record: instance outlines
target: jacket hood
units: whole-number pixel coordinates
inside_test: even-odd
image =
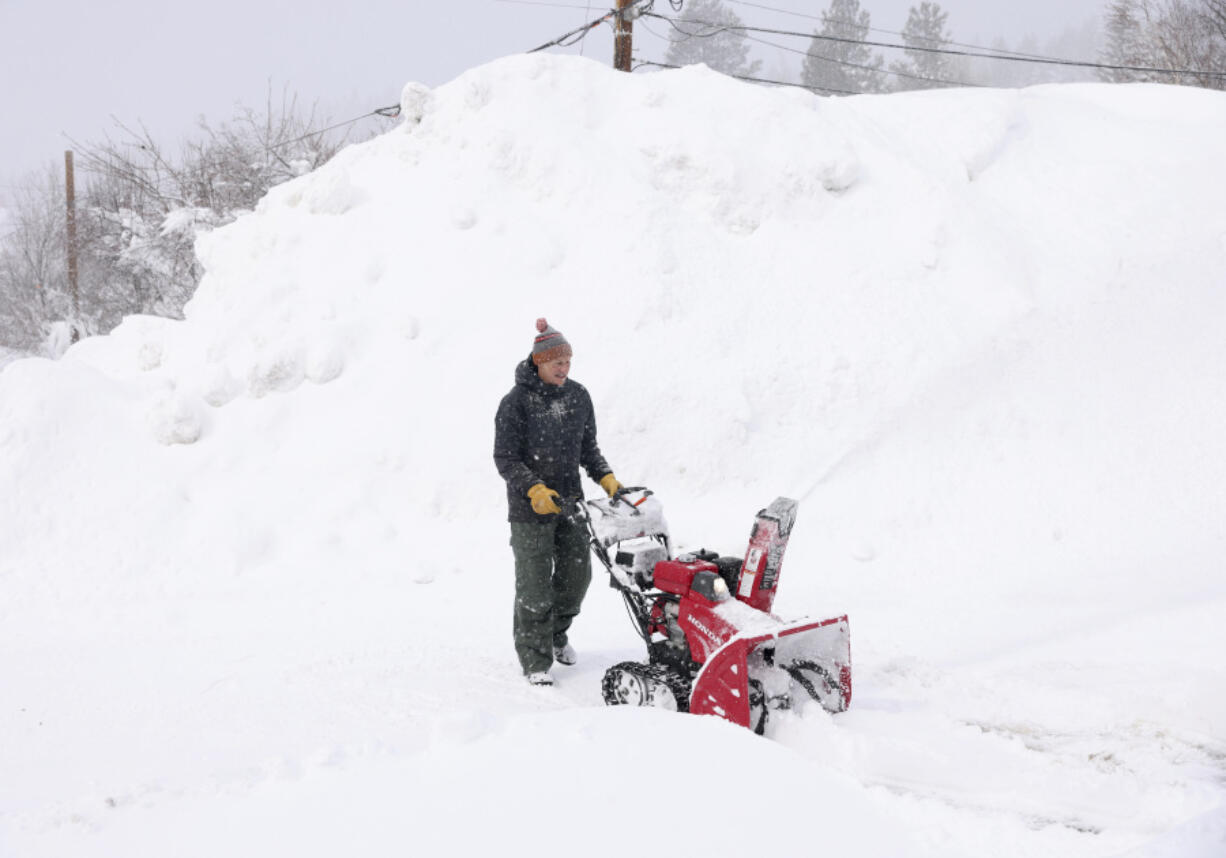
[[[558,395],[570,382],[570,378],[561,386],[548,385],[540,378],[534,360],[530,356],[516,365],[515,380],[516,385],[545,396]]]

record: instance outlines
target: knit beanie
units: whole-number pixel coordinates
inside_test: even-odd
[[[560,332],[548,325],[546,319],[542,317],[535,322],[538,333],[535,338],[532,353],[533,363],[538,366],[561,357],[569,357],[573,354],[571,347],[566,339]]]

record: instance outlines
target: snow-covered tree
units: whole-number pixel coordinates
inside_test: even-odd
[[[327,123],[299,110],[293,97],[283,96],[279,105],[270,100],[264,112],[247,109],[218,128],[202,121],[197,135],[174,157],[145,131],[119,126],[120,136],[100,143],[74,144],[78,167],[76,210],[80,317],[70,323],[85,333],[106,333],[130,313],[180,317],[203,272],[194,253],[195,236],[232,220],[252,208],[272,186],[312,170],[330,158],[344,142],[311,130]],[[9,233],[0,240],[0,344],[33,351],[74,315],[67,282],[64,175],[57,167],[42,182],[28,183],[10,216]]]
[[[1102,62],[1115,66],[1134,67],[1103,70],[1100,77],[1111,82],[1152,81],[1226,89],[1226,16],[1226,0],[1111,0],[1106,9],[1105,44],[1100,57]],[[1179,74],[1137,71],[1137,67],[1187,71]]]
[[[755,76],[760,68],[762,62],[749,59],[749,47],[743,31],[735,29],[744,23],[735,13],[726,8],[720,0],[687,0],[675,21],[665,61],[672,65],[682,66],[701,63],[724,74],[742,76]]]
[[[1105,27],[1105,43],[1099,59],[1105,64],[1117,66],[1150,67],[1155,60],[1150,52],[1148,39],[1146,35],[1149,25],[1147,18],[1148,12],[1142,7],[1142,0],[1112,0],[1107,7]],[[1100,74],[1103,79],[1110,82],[1122,82],[1140,79],[1137,73],[1121,69],[1103,69]]]
[[[1175,76],[1172,82],[1218,89],[1226,88],[1226,80],[1208,73],[1226,71],[1226,45],[1215,28],[1210,8],[1206,0],[1168,0],[1163,6],[1161,19],[1154,35],[1157,53],[1163,65],[1170,68],[1191,70],[1190,73]]]
[[[15,195],[9,215],[9,229],[0,248],[0,344],[25,351],[35,351],[50,333],[49,325],[54,319],[67,319],[72,310],[68,295],[65,244],[65,201],[62,171],[53,168],[44,175],[28,181]]]
[[[807,87],[838,93],[882,92],[886,87],[886,78],[883,68],[883,59],[867,45],[855,43],[866,40],[870,30],[870,13],[861,9],[859,0],[831,0],[830,6],[822,15],[822,27],[815,34],[802,67],[802,81]]]
[[[958,66],[950,55],[924,50],[947,47],[953,38],[946,28],[948,14],[937,3],[925,0],[918,5],[910,8],[907,21],[902,32],[903,40],[907,47],[904,58],[891,63],[890,70],[897,76],[893,87],[899,90],[923,89],[948,85],[955,77]]]
[[[1220,39],[1226,40],[1226,0],[1206,0],[1205,5],[1206,15],[1211,27]]]

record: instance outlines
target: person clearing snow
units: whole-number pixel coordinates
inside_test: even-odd
[[[564,336],[540,317],[531,354],[515,368],[515,386],[501,400],[495,419],[494,461],[507,486],[508,515],[515,568],[514,646],[526,679],[533,685],[552,685],[550,669],[555,660],[563,665],[575,664],[576,655],[567,633],[579,612],[592,575],[587,531],[584,524],[561,515],[562,505],[582,501],[579,466],[612,497],[622,488],[600,451],[597,441],[594,408],[586,388],[569,377],[572,348]]]

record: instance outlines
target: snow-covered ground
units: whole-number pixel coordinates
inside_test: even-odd
[[[182,323],[143,317],[71,348],[61,361],[19,360],[0,376],[0,856],[531,854],[545,847],[598,855],[840,854],[862,856],[1216,856],[1226,854],[1226,278],[1226,94],[1170,87],[1081,85],[828,99],[734,82],[700,68],[628,77],[579,58],[508,57],[431,91],[406,87],[404,126],[271,193],[255,213],[199,242],[208,274]],[[512,581],[502,485],[491,462],[493,413],[543,314],[575,344],[573,375],[594,393],[603,450],[622,480],[656,489],[679,545],[741,553],[754,513],[780,494],[802,501],[775,608],[783,617],[851,615],[855,693],[850,712],[779,718],[766,740],[717,720],[601,705],[603,668],[639,654],[619,601],[597,576],[572,638],[582,658],[548,690],[521,680],[509,640]]]
[[[26,357],[26,354],[0,345],[0,369],[14,361]]]

